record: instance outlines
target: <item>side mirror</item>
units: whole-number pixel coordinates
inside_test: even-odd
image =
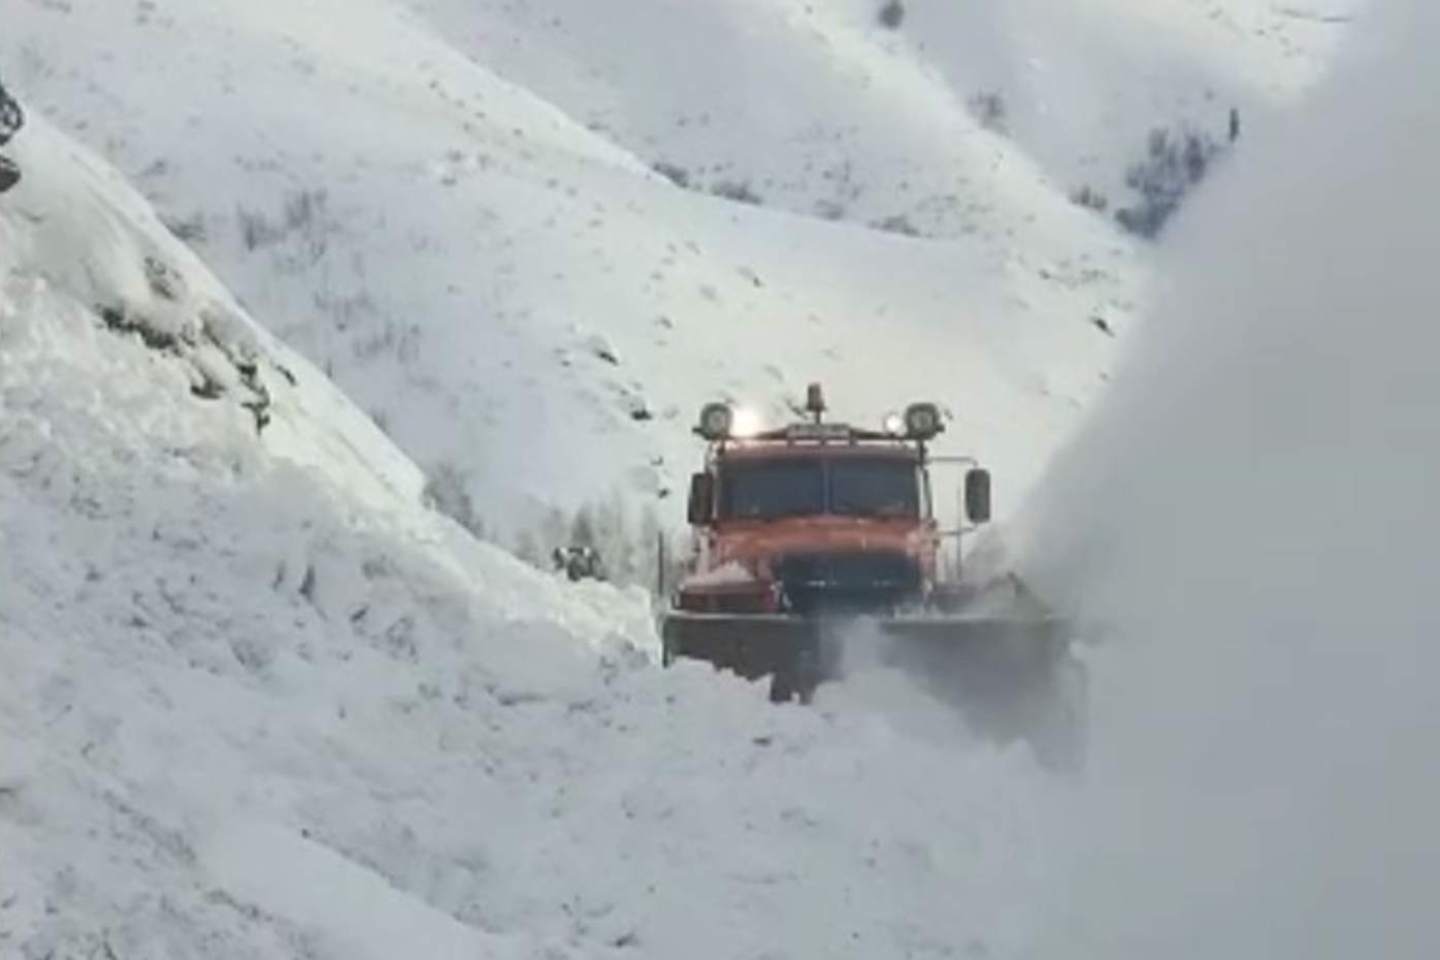
[[[970,523],[980,524],[988,522],[991,518],[991,477],[989,471],[981,468],[976,468],[966,472],[964,490],[965,511]]]
[[[692,525],[701,525],[711,522],[714,510],[714,478],[709,472],[692,474],[688,506],[688,522]]]

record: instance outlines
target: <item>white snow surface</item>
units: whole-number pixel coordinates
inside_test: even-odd
[[[1004,3],[905,2],[895,29],[881,27],[877,0],[762,0],[747,2],[632,1],[616,6],[577,0],[414,0],[461,50],[549,99],[638,154],[676,164],[701,182],[744,181],[775,203],[798,212],[844,209],[843,218],[863,223],[899,214],[944,235],[998,226],[1029,234],[1024,215],[1045,216],[1057,185],[1062,193],[1085,183],[1119,197],[1124,172],[1154,126],[1187,124],[1219,134],[1233,105],[1247,118],[1290,103],[1323,73],[1349,22],[1365,7],[1361,0],[1277,4],[1240,0],[1010,0]],[[970,100],[992,94],[1003,112],[986,131],[977,126]]]
[[[1165,865],[1132,855],[1091,926],[1074,903],[1076,818],[1076,787],[1041,773],[1025,748],[975,743],[953,715],[884,671],[821,692],[816,709],[770,708],[762,690],[691,664],[661,672],[643,598],[540,576],[420,506],[425,466],[459,464],[477,500],[502,521],[620,483],[644,494],[675,485],[694,457],[685,424],[701,400],[730,395],[777,416],[808,379],[826,379],[840,415],[872,420],[905,400],[932,395],[953,412],[952,437],[997,468],[1004,512],[1016,505],[1100,389],[1118,348],[1092,321],[1129,335],[1151,255],[1065,199],[1076,179],[1114,166],[1152,124],[1208,117],[1232,100],[1260,113],[1283,106],[1319,74],[1350,5],[1157,2],[930,6],[913,1],[901,31],[882,31],[861,2],[457,3],[440,0],[148,0],[132,4],[24,2],[4,9],[0,67],[33,112],[13,151],[27,178],[0,202],[0,957],[108,957],[1033,957],[1064,940],[1066,916],[1098,954],[1124,954],[1126,895],[1158,892]],[[748,180],[767,202],[758,208],[679,189],[648,169],[659,158],[715,178]],[[965,99],[991,87],[1005,91],[1012,127],[1006,136],[979,126]],[[927,238],[870,230],[874,218],[905,214]],[[1151,943],[1166,943],[1167,897],[1155,895]],[[1133,845],[1113,811],[1098,839]],[[224,284],[175,235],[188,236]]]
[[[733,397],[780,420],[812,379],[826,382],[836,414],[872,426],[908,401],[934,398],[954,415],[949,447],[982,457],[997,473],[997,513],[1008,516],[1104,384],[1142,296],[1150,253],[1067,195],[1087,184],[1122,202],[1124,168],[1143,153],[1150,128],[1188,124],[1218,135],[1233,104],[1254,124],[1318,76],[1356,0],[1298,1],[1281,10],[1243,0],[1107,0],[1101,3],[909,3],[901,30],[882,28],[871,0],[506,0],[207,0],[191,3],[11,3],[0,36],[0,66],[20,94],[118,165],[270,328],[328,373],[427,471],[451,464],[491,525],[510,537],[555,504],[680,491],[699,454],[687,429],[702,402]],[[968,102],[989,91],[1005,100],[1005,130],[987,129]],[[649,168],[658,161],[680,166],[698,190],[681,190]],[[718,199],[706,190],[746,184],[764,207]],[[920,238],[874,228],[885,221]]]
[[[1130,330],[1149,255],[1105,219],[1068,201],[1077,179],[1047,163],[1026,141],[983,129],[965,105],[973,83],[950,79],[906,38],[880,27],[854,3],[551,0],[521,4],[380,0],[207,0],[191,4],[11,4],[0,37],[0,63],[18,94],[113,161],[201,252],[262,322],[335,379],[426,470],[453,463],[494,526],[513,529],[554,505],[599,498],[618,488],[634,499],[680,489],[698,454],[688,428],[703,401],[733,397],[780,419],[810,380],[826,381],[837,415],[871,425],[912,399],[934,398],[953,412],[952,447],[981,456],[997,471],[997,509],[1013,508],[1103,384],[1118,346],[1094,321],[1124,337]],[[1082,138],[1104,143],[1117,177],[1152,125],[1176,120],[1168,105],[1135,110],[1137,133],[1095,123]],[[756,207],[678,188],[649,169],[657,160],[683,164],[701,187],[748,181],[766,205]],[[1006,51],[1027,33],[997,12],[986,26]],[[870,227],[899,216],[928,236],[911,237]],[[1104,90],[1139,81],[1122,71]],[[1033,98],[1017,86],[1013,109]]]
[[[737,561],[731,561],[712,570],[706,571],[687,579],[687,584],[694,587],[709,586],[724,586],[750,584],[757,581],[755,573]]]
[[[1055,867],[1042,810],[1053,789],[1024,749],[973,745],[953,716],[877,674],[822,697],[818,709],[770,709],[762,686],[717,679],[707,667],[655,668],[645,604],[604,586],[574,588],[530,570],[417,505],[419,473],[316,369],[265,334],[110,168],[37,117],[13,146],[27,185],[0,204],[0,882],[0,955],[8,957],[285,958],[501,957],[1024,956]],[[257,432],[255,383],[268,391],[270,423]],[[106,324],[120,307],[131,330]]]

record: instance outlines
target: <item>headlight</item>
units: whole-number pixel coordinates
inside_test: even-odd
[[[763,431],[763,420],[758,411],[750,408],[740,408],[732,412],[730,431],[731,436],[742,439],[754,437]]]
[[[944,428],[938,407],[932,403],[915,403],[906,408],[904,419],[907,434],[912,438],[922,440],[929,439],[939,434]]]
[[[733,410],[725,403],[712,403],[706,405],[702,410],[699,424],[696,429],[701,436],[708,440],[719,440],[730,436],[734,419]]]

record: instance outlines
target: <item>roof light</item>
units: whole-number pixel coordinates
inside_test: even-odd
[[[891,412],[884,418],[882,428],[885,433],[896,437],[901,436],[905,433],[905,422],[901,415],[897,412]]]
[[[812,415],[817,423],[820,421],[827,409],[821,383],[810,383],[807,388],[805,410]]]
[[[927,440],[939,434],[944,428],[938,407],[932,403],[914,403],[905,410],[904,421],[907,435],[913,439]]]
[[[759,412],[752,408],[740,408],[733,411],[730,429],[730,435],[736,438],[745,439],[754,437],[763,431],[764,425],[763,419]]]
[[[711,403],[703,406],[699,423],[695,429],[696,433],[708,440],[714,441],[727,438],[731,433],[734,420],[734,413],[728,405],[723,403]]]

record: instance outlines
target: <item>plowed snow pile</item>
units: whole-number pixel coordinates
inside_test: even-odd
[[[815,711],[768,709],[762,688],[715,680],[704,668],[659,672],[646,654],[652,640],[642,603],[604,588],[573,591],[512,561],[417,506],[420,475],[315,369],[264,334],[110,169],[35,119],[13,148],[29,179],[0,205],[0,828],[0,955],[22,957],[742,957],[1023,956],[1053,870],[1040,800],[1048,791],[1027,752],[972,746],[944,710],[910,709],[903,729],[843,690]]]

